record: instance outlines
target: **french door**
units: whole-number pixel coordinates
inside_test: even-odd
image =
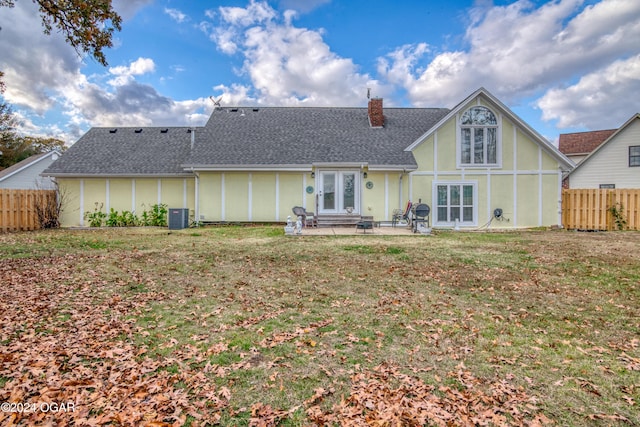
[[[359,171],[350,171],[328,170],[319,172],[318,195],[318,204],[319,214],[359,213]]]

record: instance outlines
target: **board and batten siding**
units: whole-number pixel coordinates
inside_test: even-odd
[[[199,220],[207,222],[285,222],[288,216],[293,215],[292,210],[293,206],[303,206],[310,212],[315,210],[315,180],[311,177],[311,173],[301,172],[265,172],[261,171],[241,172],[231,171],[227,172],[199,172]],[[314,187],[314,191],[310,194],[305,191],[308,186]]]
[[[155,204],[166,204],[168,208],[188,208],[193,215],[195,211],[194,184],[194,178],[121,178],[57,178],[62,199],[62,205],[60,222],[62,227],[86,226],[84,215],[97,209],[107,213],[112,209],[119,212],[126,211],[134,212],[139,218],[143,211],[148,210]]]
[[[494,209],[499,208],[503,210],[504,221],[492,223],[493,227],[506,228],[522,228],[559,225],[561,221],[561,173],[558,161],[526,133],[499,111],[495,106],[488,105],[499,117],[501,140],[500,167],[466,168],[457,166],[457,146],[459,114],[453,117],[430,135],[419,145],[414,148],[413,152],[418,164],[418,170],[410,173],[409,184],[411,199],[415,204],[419,200],[430,205],[432,209],[431,225],[435,222],[436,195],[433,190],[434,183],[466,183],[473,184],[477,192],[477,200],[475,200],[476,220],[470,228],[479,227],[488,223],[492,218]],[[460,110],[464,111],[474,105],[487,105],[477,99]]]
[[[614,184],[616,189],[631,188],[640,188],[640,167],[629,167],[629,146],[640,146],[640,119],[636,119],[623,129],[596,152],[588,158],[570,175],[569,186],[573,189],[597,189],[602,184]]]

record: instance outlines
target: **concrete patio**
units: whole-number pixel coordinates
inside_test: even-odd
[[[321,236],[354,235],[370,235],[374,236],[395,235],[406,235],[404,236],[412,235],[419,236],[422,234],[418,233],[414,234],[411,228],[404,226],[399,226],[395,227],[387,226],[376,227],[366,230],[358,229],[354,226],[343,226],[339,227],[308,227],[302,229],[302,236],[308,235]]]

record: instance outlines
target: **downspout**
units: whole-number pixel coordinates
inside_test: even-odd
[[[195,177],[195,191],[194,204],[195,218],[195,222],[198,223],[200,222],[199,205],[199,177],[200,179],[199,173],[195,171],[192,166],[191,170]]]
[[[399,192],[398,209],[403,209],[403,178],[405,173],[404,169],[403,171],[399,177]]]
[[[195,175],[194,192],[195,192],[194,203],[195,222],[198,223],[200,222],[199,203],[199,177],[200,179],[199,173],[195,171],[193,167],[191,167],[191,172]],[[195,128],[190,128],[191,144],[190,149],[191,147],[191,154],[193,154],[194,147],[195,143]]]

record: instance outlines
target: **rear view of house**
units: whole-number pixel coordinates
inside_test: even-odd
[[[284,222],[294,206],[302,206],[323,218],[373,216],[376,221],[391,221],[393,211],[411,201],[429,204],[432,210],[430,221],[433,227],[476,228],[485,225],[506,228],[560,225],[560,192],[562,176],[573,167],[573,163],[486,90],[480,88],[453,108],[385,108],[382,99],[371,99],[367,108],[343,108],[227,107],[214,109],[204,128],[93,128],[44,173],[56,178],[67,194],[62,221],[64,226],[84,225],[83,215],[97,206],[106,209],[140,211],[156,203],[190,210],[192,219],[205,222]]]

